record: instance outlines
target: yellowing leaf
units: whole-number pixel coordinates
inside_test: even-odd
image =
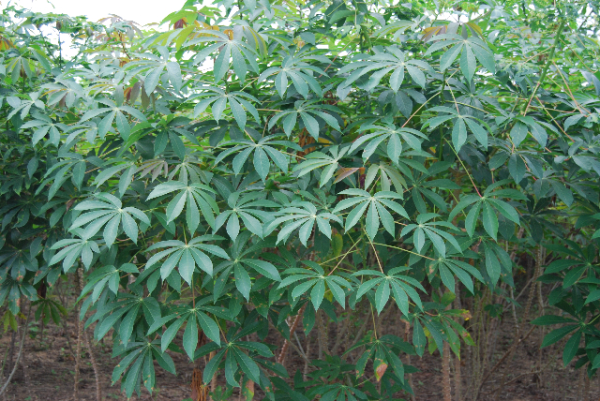
[[[385,361],[376,358],[374,361],[374,371],[376,379],[379,382],[385,373],[388,367],[388,365]]]
[[[337,233],[332,236],[332,248],[334,256],[335,257],[339,256],[341,253],[343,246],[343,238],[341,234]]]
[[[246,380],[243,386],[242,391],[243,396],[246,401],[250,401],[253,399],[254,395],[254,388],[255,382],[249,379],[247,380]]]

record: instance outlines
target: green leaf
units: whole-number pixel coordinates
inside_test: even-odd
[[[552,331],[545,336],[542,342],[541,348],[543,348],[553,344],[559,341],[579,326],[575,325],[569,325]]]
[[[171,145],[174,151],[179,158],[179,159],[183,161],[185,157],[186,151],[185,145],[184,144],[179,136],[172,132],[169,132],[169,137]]]
[[[525,124],[518,122],[516,122],[511,130],[510,135],[511,138],[514,144],[517,148],[526,137],[528,132],[527,126]]]
[[[231,347],[230,350],[234,353],[235,357],[243,372],[251,378],[255,382],[260,382],[260,370],[257,364],[249,357],[237,347]]]
[[[319,280],[314,286],[311,291],[310,295],[311,301],[312,302],[315,309],[316,310],[318,310],[323,300],[325,293],[325,284],[324,280]]]
[[[308,131],[315,139],[319,139],[319,125],[316,119],[309,114],[305,112],[301,112],[300,115],[305,126]]]
[[[206,384],[210,383],[218,368],[221,361],[227,350],[225,349],[219,352],[213,357],[209,361],[206,366],[203,372],[203,382]]]
[[[502,272],[502,268],[496,256],[490,247],[486,245],[484,246],[485,254],[485,261],[486,271],[491,280],[493,287],[497,284]]]
[[[176,91],[180,91],[182,84],[182,76],[180,67],[178,62],[167,62],[166,67],[169,79]]]
[[[161,351],[164,353],[175,337],[178,331],[186,320],[182,318],[179,318],[172,323],[163,333],[161,339]]]
[[[187,321],[187,325],[183,337],[183,345],[186,352],[189,357],[193,360],[195,352],[197,347],[198,341],[198,329],[195,314],[191,314],[189,319]]]
[[[209,339],[213,341],[217,344],[220,344],[220,331],[218,326],[216,322],[203,312],[197,312],[197,318],[203,331]]]
[[[483,219],[483,224],[486,231],[494,240],[497,240],[497,234],[499,226],[498,219],[495,212],[491,206],[487,202],[483,202],[483,211],[482,215]]]
[[[375,301],[377,312],[380,314],[382,310],[383,310],[389,299],[390,293],[390,285],[385,281],[379,285],[375,295]]]
[[[419,321],[415,319],[413,327],[413,344],[417,353],[417,355],[422,356],[424,353],[426,342],[426,337],[422,326]]]
[[[535,319],[531,322],[531,324],[544,326],[547,325],[551,325],[565,323],[574,323],[576,322],[572,319],[554,315],[546,315]]]
[[[194,272],[195,267],[195,263],[190,251],[186,249],[182,254],[179,263],[179,272],[182,278],[190,285],[192,285],[192,276]]]
[[[471,51],[471,46],[464,46],[461,55],[460,64],[462,73],[468,81],[471,81],[475,72],[476,67],[476,63],[475,56],[472,50]]]
[[[563,363],[566,367],[569,363],[575,356],[579,348],[579,344],[581,340],[582,332],[578,330],[567,342],[563,351]]]
[[[466,142],[467,136],[466,126],[463,119],[455,119],[453,128],[452,133],[452,141],[455,148],[457,152],[461,149],[465,142]]]
[[[251,283],[250,277],[244,268],[239,263],[234,266],[234,273],[235,283],[236,287],[244,297],[248,300],[250,295]]]
[[[150,96],[158,84],[161,73],[162,74],[164,67],[158,67],[151,70],[151,71],[146,77],[144,81],[145,93],[149,96]]]
[[[254,166],[261,179],[265,180],[269,172],[270,168],[270,163],[268,158],[264,150],[259,147],[254,151]]]
[[[122,320],[119,330],[120,337],[123,344],[127,345],[131,337],[133,330],[135,321],[137,317],[140,308],[139,304],[129,310],[129,311]]]
[[[600,288],[599,288],[590,292],[588,296],[586,298],[585,305],[589,304],[587,303],[598,301],[596,300],[600,299]]]
[[[440,59],[440,70],[443,71],[447,69],[456,59],[458,55],[461,51],[463,47],[463,45],[457,45],[452,47],[443,54]]]
[[[479,215],[482,207],[482,202],[478,202],[475,206],[471,208],[465,220],[465,228],[470,237],[472,237],[475,231],[478,220]]]
[[[367,233],[370,238],[374,238],[376,235],[379,228],[379,216],[376,209],[376,207],[371,201],[366,217],[366,229]]]
[[[247,265],[251,267],[259,273],[267,277],[272,280],[281,281],[281,278],[278,271],[274,265],[268,262],[260,260],[254,259],[244,259],[243,262]]]

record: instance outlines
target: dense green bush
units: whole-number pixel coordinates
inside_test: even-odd
[[[181,352],[201,364],[205,384],[216,374],[220,379],[210,387],[215,399],[227,399],[241,385],[250,400],[255,386],[271,400],[390,400],[412,391],[404,375],[414,371],[406,357],[431,352],[460,355],[472,343],[465,304],[479,308],[479,313],[495,313],[491,295],[513,301],[514,276],[522,269],[515,256],[529,254],[534,261],[530,296],[520,316],[529,325],[536,290],[555,308],[551,316],[538,309],[534,325],[556,325],[541,345],[565,341],[563,360],[584,368],[591,377],[600,366],[599,152],[598,2],[540,1],[391,2],[387,1],[218,1],[204,7],[191,0],[165,19],[168,31],[143,30],[116,17],[102,24],[62,15],[38,14],[8,6],[3,12],[0,42],[1,168],[0,296],[5,325],[14,325],[26,299],[39,317],[60,319],[61,307],[52,296],[53,285],[81,271],[80,316],[98,340],[111,335],[118,363],[112,376],[130,396],[144,386],[151,392],[155,384],[155,363],[175,374],[170,352]],[[286,353],[303,354],[287,348],[298,332],[324,329],[325,321],[346,322],[360,316],[368,321],[367,331],[334,354],[312,362],[308,381],[284,364]],[[394,335],[378,336],[375,315],[383,313],[399,314],[407,324]],[[353,364],[344,352],[357,355]]]

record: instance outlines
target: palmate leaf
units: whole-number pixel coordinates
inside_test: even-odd
[[[473,236],[478,222],[482,220],[485,231],[496,241],[499,227],[499,222],[496,213],[498,212],[505,218],[517,224],[520,224],[520,219],[517,210],[507,202],[497,198],[503,198],[511,200],[526,200],[526,197],[519,191],[512,189],[496,189],[506,184],[511,180],[502,180],[491,185],[486,189],[481,197],[477,195],[465,195],[452,211],[448,217],[449,221],[468,206],[473,205],[470,210],[465,219],[465,227],[469,236]],[[481,220],[478,216],[482,214]]]
[[[485,257],[485,270],[492,286],[496,286],[497,283],[502,276],[504,277],[504,281],[509,280],[508,283],[512,285],[512,279],[511,272],[512,274],[513,263],[508,253],[503,248],[493,241],[491,241],[482,238],[483,254]]]
[[[209,363],[203,373],[203,379],[204,383],[210,383],[219,366],[223,363],[225,377],[228,384],[233,387],[240,387],[240,375],[243,374],[248,378],[262,387],[268,382],[261,380],[261,376],[264,377],[264,371],[260,368],[259,364],[280,375],[287,377],[285,370],[281,364],[259,359],[259,357],[270,358],[275,356],[268,346],[262,343],[243,340],[243,336],[258,331],[258,325],[254,324],[244,327],[241,329],[237,326],[232,327],[227,334],[227,341],[221,344],[209,343],[197,350],[194,356],[194,359],[216,352],[215,356]]]
[[[35,319],[41,321],[45,326],[50,322],[50,318],[56,325],[60,324],[61,316],[66,317],[68,314],[67,310],[58,302],[51,299],[46,298],[42,298],[32,303],[32,307],[34,304],[37,308],[35,315]],[[14,327],[15,332],[18,327]]]
[[[439,190],[456,190],[461,187],[449,179],[430,179],[436,176],[441,171],[443,171],[450,167],[450,163],[439,162],[434,164],[428,169],[424,171],[419,171],[423,174],[416,173],[407,175],[408,181],[408,185],[413,188],[410,190],[411,200],[419,213],[427,214],[428,207],[429,202],[443,212],[447,212],[447,203]]]
[[[65,273],[69,271],[72,266],[80,259],[87,270],[91,265],[94,257],[94,253],[100,253],[100,249],[95,241],[91,240],[82,230],[74,229],[73,232],[81,238],[77,239],[64,239],[57,242],[51,247],[52,250],[61,249],[50,259],[49,264],[50,266],[62,261],[63,269]]]
[[[48,142],[54,146],[58,146],[61,139],[61,133],[65,133],[69,131],[69,127],[65,124],[54,121],[48,116],[35,111],[31,114],[35,119],[27,122],[21,126],[21,130],[28,129],[32,129],[33,133],[31,137],[32,144],[35,146],[38,142],[48,135]]]
[[[339,275],[325,275],[321,266],[312,261],[301,261],[310,269],[298,268],[289,268],[285,270],[286,277],[280,283],[278,289],[281,289],[293,285],[291,293],[292,298],[297,298],[307,293],[311,290],[309,296],[315,310],[318,310],[325,296],[326,291],[329,290],[336,301],[345,309],[345,293],[342,287],[352,289],[351,284]]]
[[[474,36],[466,38],[459,35],[448,33],[432,37],[432,41],[436,41],[429,48],[425,54],[428,55],[433,53],[448,46],[453,46],[440,57],[440,70],[444,71],[455,61],[459,54],[461,54],[460,61],[460,67],[462,73],[468,81],[471,81],[476,70],[476,61],[478,61],[491,73],[495,73],[495,64],[494,55],[485,43],[480,39]]]
[[[251,236],[250,232],[244,231],[237,237],[229,251],[229,256],[228,260],[221,263],[215,268],[216,281],[214,285],[213,295],[215,301],[222,295],[228,282],[232,275],[235,280],[235,287],[247,301],[250,297],[250,293],[252,286],[252,278],[249,273],[253,271],[259,275],[263,276],[270,280],[280,282],[281,278],[278,270],[274,265],[269,262],[255,258],[253,254],[263,248],[261,243],[245,248]]]
[[[265,225],[264,231],[265,235],[269,235],[277,227],[283,224],[283,226],[278,233],[277,242],[286,241],[295,230],[299,228],[299,238],[302,244],[306,247],[309,238],[313,232],[313,228],[318,228],[327,238],[331,239],[332,231],[330,221],[335,221],[341,225],[343,222],[341,218],[329,212],[323,210],[319,211],[312,203],[306,202],[292,203],[292,207],[287,207],[283,208],[274,215],[275,219]]]
[[[462,249],[454,236],[436,227],[444,227],[455,232],[459,232],[457,228],[449,222],[443,221],[428,221],[440,217],[438,214],[430,213],[425,214],[420,214],[417,218],[417,224],[409,224],[404,227],[401,232],[401,236],[405,236],[413,232],[412,239],[414,245],[417,252],[421,252],[425,244],[426,240],[430,241],[435,249],[442,257],[446,255],[446,242],[449,242],[457,252],[462,253]]]
[[[455,281],[454,277],[457,277],[462,284],[472,293],[474,294],[473,277],[481,282],[485,282],[479,271],[468,263],[454,258],[462,256],[456,252],[448,252],[446,256],[443,256],[430,263],[428,272],[431,280],[437,274],[440,278],[443,284],[453,293],[455,292]]]
[[[121,174],[118,187],[121,198],[125,193],[131,182],[137,169],[137,166],[133,160],[126,158],[116,158],[107,163],[102,166],[103,168],[96,177],[93,183],[97,187],[99,187],[107,181],[116,178],[117,174]]]
[[[285,110],[278,113],[270,119],[268,126],[271,130],[281,119],[283,130],[289,138],[292,134],[299,116],[308,133],[316,140],[318,140],[321,126],[317,118],[323,119],[324,123],[337,131],[341,131],[338,121],[334,116],[339,114],[339,108],[325,104],[321,104],[318,100],[308,101],[301,101],[299,100],[294,103],[294,108],[289,110]]]
[[[235,241],[241,230],[244,227],[254,234],[262,238],[264,236],[263,225],[266,221],[271,220],[272,216],[269,212],[257,209],[255,207],[266,207],[271,208],[280,206],[272,201],[264,199],[264,194],[256,192],[252,193],[244,194],[240,192],[232,192],[228,198],[228,206],[231,208],[222,212],[215,220],[215,232],[219,230],[227,221],[226,230],[231,239]],[[240,218],[242,222],[240,226]]]
[[[87,224],[82,234],[88,238],[92,237],[104,226],[103,237],[107,246],[110,247],[115,241],[121,228],[130,239],[136,244],[139,230],[133,217],[150,226],[150,221],[146,215],[138,209],[133,207],[128,207],[122,208],[122,203],[119,199],[112,195],[107,193],[99,193],[94,196],[99,200],[87,200],[76,205],[74,210],[87,211],[76,218],[69,230],[77,229]]]
[[[411,270],[407,267],[397,267],[389,270],[386,275],[378,271],[370,270],[364,270],[354,273],[355,276],[361,276],[368,275],[377,277],[362,283],[358,288],[356,295],[358,300],[368,292],[376,287],[375,296],[375,306],[379,314],[384,309],[391,294],[394,298],[400,310],[405,316],[409,316],[409,298],[421,309],[423,308],[420,297],[414,288],[426,292],[420,283],[413,278],[401,273]]]
[[[171,181],[157,185],[147,198],[149,200],[161,197],[176,191],[179,193],[169,202],[166,210],[167,224],[176,219],[186,207],[186,220],[187,227],[191,233],[195,232],[199,225],[201,215],[211,227],[215,227],[215,214],[220,212],[217,204],[211,195],[217,192],[204,184],[196,183],[187,183]]]
[[[17,83],[20,77],[23,73],[28,77],[32,76],[32,66],[30,66],[31,60],[26,57],[21,55],[16,55],[18,56],[12,58],[6,66],[6,72],[10,71],[10,75],[13,82]]]
[[[421,92],[414,89],[407,88],[405,89],[401,89],[395,93],[390,90],[384,90],[381,94],[378,99],[380,107],[386,109],[391,108],[391,112],[395,114],[397,111],[407,118],[410,118],[413,113],[414,105],[415,102],[419,104],[424,104],[427,100]]]
[[[425,135],[419,131],[409,128],[399,128],[393,125],[384,126],[380,126],[373,124],[369,124],[360,128],[360,131],[374,131],[364,135],[355,140],[350,150],[351,153],[366,143],[362,156],[365,160],[372,156],[381,142],[388,140],[387,153],[391,160],[397,165],[403,150],[402,142],[406,143],[411,148],[418,151],[421,150],[421,139],[428,139]]]
[[[135,323],[143,319],[147,325],[151,325],[161,318],[161,314],[160,307],[157,300],[152,297],[141,297],[138,291],[133,293],[129,293],[119,292],[116,297],[102,297],[101,306],[95,308],[96,312],[90,319],[89,324],[97,320],[97,324],[94,335],[97,340],[101,340],[109,332],[114,329],[123,345],[131,341],[135,341],[139,333],[134,332]],[[81,320],[85,315],[85,311],[83,308],[79,316]],[[107,298],[111,301],[106,302]]]
[[[555,172],[551,171],[544,171],[542,175],[535,182],[533,186],[533,191],[536,197],[540,199],[547,197],[549,192],[553,191],[566,206],[571,206],[574,201],[573,192],[562,182],[561,177],[555,176]],[[531,163],[526,155],[522,155],[529,162],[528,164],[534,165],[535,162]],[[520,182],[516,177],[511,174],[515,180],[515,182]],[[509,167],[509,172],[513,171]],[[520,155],[516,156],[520,158]]]
[[[112,382],[114,385],[122,376],[121,389],[126,393],[127,397],[131,397],[134,392],[140,393],[140,384],[143,383],[150,393],[154,390],[156,379],[154,361],[158,362],[159,366],[172,374],[176,374],[175,365],[171,357],[159,348],[160,341],[158,339],[151,342],[131,342],[121,348],[121,352],[115,356],[121,356],[126,355],[115,368],[112,375]]]
[[[201,87],[205,91],[191,99],[196,98],[200,99],[194,108],[194,118],[203,113],[209,105],[212,105],[211,109],[213,117],[217,122],[222,119],[224,113],[227,109],[228,104],[231,114],[242,131],[244,131],[247,121],[247,117],[246,112],[249,112],[254,118],[257,123],[260,123],[260,118],[257,110],[251,102],[260,102],[256,98],[249,94],[244,92],[227,92],[219,88],[212,86]]]
[[[597,248],[590,244],[584,248],[574,241],[562,239],[563,244],[556,243],[545,245],[550,249],[555,252],[562,254],[565,259],[560,259],[553,262],[547,266],[544,272],[546,274],[557,274],[562,277],[562,285],[565,289],[570,287],[581,281],[583,277],[589,277],[590,274],[597,269],[597,262],[595,261],[597,256]],[[588,295],[589,302],[594,302],[598,292],[594,291]],[[597,284],[594,279],[590,279],[590,284]],[[591,289],[595,287],[587,287]]]
[[[350,74],[340,86],[347,87],[365,75],[369,73],[369,80],[361,86],[364,90],[370,91],[378,85],[383,77],[390,73],[389,84],[392,90],[397,93],[404,81],[405,69],[415,83],[424,88],[427,82],[422,70],[429,70],[432,68],[426,62],[414,59],[406,60],[405,53],[400,50],[397,46],[388,46],[384,48],[377,47],[372,48],[376,54],[368,56],[368,59],[364,61],[353,62],[345,66],[338,71],[337,75],[345,75],[350,72]]]
[[[350,401],[364,400],[368,400],[367,395],[357,388],[340,383],[335,383],[316,387],[312,389],[311,393],[317,394],[321,394],[320,400],[327,401],[345,400]]]
[[[167,258],[162,264],[160,268],[161,279],[165,280],[172,272],[176,266],[182,279],[190,285],[192,285],[192,277],[197,267],[209,275],[213,274],[213,264],[210,258],[205,252],[224,259],[229,259],[229,257],[223,249],[217,246],[203,243],[209,241],[217,241],[225,239],[214,235],[202,235],[204,236],[195,237],[186,243],[176,240],[162,241],[149,247],[145,252],[150,252],[157,249],[168,248],[157,253],[148,259],[146,265],[146,269],[150,268],[161,260]]]
[[[447,209],[447,205],[443,198],[440,194],[434,192],[429,188],[446,189],[444,186],[449,180],[440,179],[442,180],[434,180],[428,181],[416,180],[410,183],[413,187],[410,191],[412,203],[420,213],[427,213],[427,204],[425,200],[427,200],[441,211],[446,213]]]
[[[424,352],[427,342],[429,342],[429,349],[432,350],[438,349],[442,354],[443,350],[443,341],[444,339],[443,326],[439,324],[439,318],[435,318],[425,315],[416,315],[413,322],[414,326],[413,333],[413,343],[418,356],[422,356]],[[426,336],[423,325],[429,334]]]
[[[62,78],[57,78],[54,82],[42,85],[42,88],[46,89],[48,93],[48,106],[62,105],[68,108],[73,107],[78,100],[85,96],[84,94],[83,87],[75,81],[71,79]]]
[[[100,99],[96,102],[106,105],[108,107],[92,109],[82,115],[79,121],[81,123],[104,114],[104,116],[98,124],[98,135],[103,138],[109,130],[112,129],[112,125],[116,120],[116,126],[120,135],[124,140],[128,139],[131,131],[131,127],[124,112],[141,121],[146,121],[146,118],[143,113],[132,107],[127,105],[117,105],[114,101],[104,98],[106,99]]]
[[[345,354],[361,347],[365,347],[365,351],[363,352],[362,356],[358,358],[356,365],[356,372],[357,378],[363,377],[368,360],[373,359],[373,368],[377,381],[380,381],[387,368],[391,366],[391,369],[400,381],[404,382],[404,367],[401,361],[397,355],[399,353],[405,353],[409,355],[414,355],[415,353],[413,346],[403,341],[399,338],[393,335],[385,335],[375,339],[372,335],[367,335],[353,346],[348,349]]]
[[[489,140],[488,139],[488,133],[490,130],[485,122],[473,116],[467,115],[462,115],[454,109],[444,106],[439,106],[429,109],[432,111],[442,112],[447,114],[432,118],[425,123],[424,128],[428,126],[431,131],[441,124],[449,120],[452,120],[453,127],[452,134],[452,142],[457,152],[460,150],[467,140],[467,126],[477,140],[483,147],[487,149]],[[487,129],[483,128],[480,123],[484,125]]]
[[[539,144],[541,146],[546,147],[548,140],[548,134],[545,129],[547,128],[559,135],[559,131],[554,126],[529,116],[515,116],[513,120],[517,120],[511,129],[510,136],[515,146],[519,146],[526,137],[529,132]]]
[[[42,100],[38,98],[42,95],[39,93],[33,92],[26,95],[30,98],[27,100],[23,100],[15,96],[11,96],[6,99],[8,104],[12,107],[12,111],[8,114],[7,119],[10,119],[14,116],[18,114],[23,121],[27,116],[33,107],[34,107],[40,110],[45,110],[45,105]]]
[[[348,147],[339,148],[338,145],[327,148],[331,156],[321,152],[312,152],[306,156],[304,161],[298,165],[294,167],[294,172],[298,172],[298,177],[301,177],[317,169],[321,169],[320,174],[319,186],[322,187],[332,178],[338,169],[340,160],[345,156],[349,149]]]
[[[134,274],[139,272],[137,267],[131,263],[126,263],[117,268],[112,265],[105,266],[92,272],[87,279],[87,283],[79,296],[79,300],[92,291],[91,297],[92,303],[96,302],[106,287],[114,294],[117,295],[119,288],[119,283],[121,278],[121,274],[127,273]]]
[[[171,169],[166,176],[169,180],[177,180],[187,185],[190,182],[204,184],[208,185],[214,175],[212,172],[205,169],[200,168],[201,160],[198,159],[197,155],[186,153],[186,155],[182,162],[174,165],[166,163],[160,159],[156,161],[156,163],[163,162],[163,166],[171,166]]]
[[[440,320],[446,339],[451,349],[458,358],[461,354],[460,349],[461,345],[461,341],[470,346],[474,346],[475,344],[470,334],[461,324],[456,321],[456,317],[465,317],[468,315],[468,311],[464,310],[451,309],[449,310],[445,310],[440,313]]]
[[[440,299],[438,304],[426,304],[426,311],[412,315],[415,317],[414,321],[413,342],[418,355],[422,355],[427,341],[429,341],[429,351],[433,353],[436,349],[443,353],[443,343],[447,342],[451,350],[460,358],[460,354],[461,339],[466,344],[471,346],[476,345],[469,333],[461,324],[456,321],[457,318],[468,316],[468,311],[461,309],[441,309],[445,306],[449,306],[452,301],[455,297],[450,293],[446,293],[446,295]],[[426,340],[423,325],[427,329],[428,333]]]
[[[367,189],[375,182],[380,182],[383,191],[391,191],[392,185],[398,194],[408,187],[406,181],[399,171],[395,168],[393,166],[382,163],[380,165],[372,164],[368,169],[365,176],[364,188]],[[380,178],[376,179],[378,174]]]
[[[232,29],[233,37],[228,36],[226,33],[213,30],[203,30],[198,32],[198,37],[186,43],[184,47],[194,46],[198,43],[209,42],[216,42],[197,52],[194,59],[194,64],[202,63],[211,53],[218,50],[219,54],[215,60],[213,72],[215,83],[223,79],[233,63],[233,70],[238,77],[240,82],[244,82],[248,69],[258,74],[259,68],[256,60],[258,56],[255,49],[264,52],[264,41],[250,26],[236,25]],[[242,40],[245,32],[247,38],[251,37],[255,43],[254,49]]]
[[[24,277],[27,271],[37,271],[39,264],[37,258],[36,260],[37,252],[33,251],[28,253],[26,249],[22,249],[10,247],[5,247],[0,253],[0,263],[2,263],[2,270],[0,270],[3,275],[10,274],[12,278],[21,281]],[[35,241],[40,244],[37,246],[41,246],[41,241]]]
[[[210,305],[211,297],[197,298],[194,305],[188,305],[184,307],[175,308],[170,311],[174,312],[154,322],[150,327],[148,331],[149,336],[164,326],[168,326],[161,336],[161,348],[164,353],[175,338],[180,329],[185,325],[183,337],[183,346],[190,359],[193,360],[197,349],[199,329],[212,341],[217,345],[221,343],[219,327],[215,321],[210,315],[214,315],[221,318],[229,319],[230,317],[225,309],[221,307]]]
[[[328,64],[332,63],[327,57],[306,51],[301,51],[294,55],[290,54],[284,55],[281,65],[268,68],[260,74],[258,81],[261,82],[274,75],[275,86],[279,95],[283,99],[284,95],[288,89],[290,79],[298,93],[302,95],[305,99],[308,99],[310,90],[319,97],[322,97],[322,91],[321,86],[317,80],[313,77],[313,73],[317,73],[328,78],[327,72],[310,62],[313,60]]]
[[[61,161],[55,164],[47,170],[44,176],[44,180],[36,191],[36,195],[46,188],[48,184],[51,184],[47,192],[48,200],[49,202],[55,197],[62,186],[71,178],[71,183],[77,188],[82,188],[84,185],[84,180],[86,173],[87,161],[77,154],[70,154],[72,157],[66,157]]]
[[[8,300],[8,309],[14,316],[19,313],[21,306],[21,296],[30,299],[35,299],[36,290],[31,283],[24,280],[27,270],[32,271],[37,271],[37,259],[29,257],[26,252],[21,252],[17,251],[9,252],[5,251],[0,254],[0,259],[3,263],[3,268],[0,272],[0,303],[4,304]]]
[[[404,20],[399,20],[392,22],[391,21],[380,28],[376,33],[377,37],[384,37],[385,35],[393,32],[393,38],[396,40],[400,40],[398,36],[402,35],[409,27],[416,30],[420,23],[420,19],[414,21]]]
[[[225,146],[233,144],[237,145],[220,153],[214,162],[216,166],[227,157],[233,154],[237,153],[232,162],[232,167],[235,174],[239,174],[248,158],[252,155],[254,169],[264,181],[268,175],[271,168],[271,161],[286,175],[288,171],[288,156],[282,153],[274,147],[276,145],[294,149],[301,152],[303,149],[293,142],[282,140],[276,140],[277,135],[272,135],[262,138],[256,142],[246,139],[235,141],[222,142],[221,146]]]
[[[23,197],[0,208],[0,215],[3,216],[2,221],[2,231],[6,230],[8,227],[19,228],[26,226],[30,219],[40,213],[40,204],[33,203],[30,199]],[[46,205],[42,206],[42,211],[44,211]]]
[[[361,189],[346,189],[339,194],[352,196],[352,198],[345,199],[338,203],[336,207],[333,211],[334,214],[354,206],[346,218],[345,230],[348,231],[358,223],[366,210],[367,213],[365,221],[367,235],[373,239],[377,233],[381,222],[386,230],[393,236],[395,236],[395,221],[388,209],[393,211],[408,219],[409,217],[404,208],[392,199],[402,199],[401,195],[397,193],[389,191],[382,191],[378,192],[373,195],[366,191]]]
[[[570,363],[577,354],[579,349],[583,330],[581,329],[585,328],[585,322],[578,322],[575,320],[561,316],[550,315],[546,315],[533,320],[531,323],[535,325],[540,325],[542,326],[568,323],[568,324],[552,331],[545,336],[543,340],[542,347],[546,347],[559,341],[575,330],[578,329],[569,339],[566,343],[563,352],[563,363],[565,367]],[[598,348],[598,340],[590,344],[585,348]],[[597,355],[593,363],[593,368],[597,368],[599,364]],[[595,342],[596,347],[592,346]]]
[[[150,96],[158,85],[166,68],[166,75],[176,91],[180,90],[182,86],[182,74],[180,64],[170,60],[169,48],[163,46],[156,46],[155,48],[160,56],[150,53],[141,54],[142,59],[131,62],[127,64],[126,69],[132,71],[133,74],[139,74],[146,73],[143,81],[145,94]]]

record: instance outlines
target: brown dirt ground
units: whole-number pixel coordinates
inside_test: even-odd
[[[499,370],[492,375],[484,387],[479,400],[541,401],[578,400],[583,381],[580,370],[575,371],[572,364],[564,368],[562,364],[562,344],[544,349],[540,355],[539,346],[542,333],[537,329],[519,347],[513,358],[505,362]],[[18,400],[61,401],[73,400],[74,358],[71,350],[75,348],[74,339],[78,333],[73,316],[68,323],[68,330],[52,325],[45,328],[43,337],[27,338],[24,355],[25,369],[19,368],[5,396],[6,401]],[[140,398],[134,395],[133,400],[183,400],[191,395],[190,385],[193,366],[184,355],[173,354],[177,370],[176,377],[157,368],[157,384],[153,396],[144,389]],[[441,359],[437,353],[432,356],[426,352],[423,358],[412,357],[411,364],[421,370],[412,377],[417,401],[441,400]],[[111,349],[110,345],[93,341],[94,351],[100,366],[104,400],[126,400],[125,395],[120,392],[120,384],[110,386],[110,377],[116,361],[110,358]],[[95,379],[89,356],[86,352],[82,361],[80,381],[80,400],[95,400]],[[494,357],[488,368],[500,358],[510,346],[512,340],[512,322],[507,315],[494,340]],[[402,337],[403,325],[391,315],[381,326],[382,334],[395,334]],[[466,399],[471,400],[473,390],[468,388],[469,356],[467,351],[461,370],[463,378],[463,392],[467,395]],[[291,347],[288,356],[288,372],[303,367],[303,362]],[[600,378],[595,378],[591,381],[588,401],[600,401]],[[4,358],[10,341],[10,334],[3,334],[0,340],[0,352]],[[510,381],[500,392],[496,389],[504,376]],[[332,324],[330,330],[331,343],[335,342],[336,331]],[[542,374],[530,374],[538,370],[539,360],[544,368]],[[281,340],[273,338],[274,342],[280,345]],[[302,339],[301,328],[297,333]]]

